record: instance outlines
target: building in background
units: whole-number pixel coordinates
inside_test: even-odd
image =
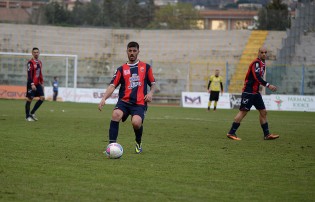
[[[40,6],[46,4],[46,2],[38,1],[32,1],[8,0],[0,0],[0,22],[3,23],[21,23],[25,24],[30,22],[31,14],[32,13],[34,9],[39,9]]]
[[[202,18],[200,23],[199,24],[200,28],[210,30],[235,30],[248,29],[249,26],[253,26],[255,22],[255,16],[257,19],[258,11],[256,10],[230,9],[232,10],[201,10],[200,12],[201,18]]]

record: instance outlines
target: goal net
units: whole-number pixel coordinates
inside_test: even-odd
[[[58,77],[59,85],[60,87],[71,88],[77,89],[77,75],[78,55],[53,54],[40,54],[40,59],[43,65],[44,86],[51,86],[54,79],[54,77]],[[8,89],[14,86],[17,87],[21,87],[25,88],[27,80],[27,63],[32,56],[30,53],[4,52],[0,52],[0,84],[3,88]]]

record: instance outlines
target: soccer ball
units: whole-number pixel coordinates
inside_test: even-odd
[[[104,153],[105,153],[108,158],[113,159],[117,159],[121,157],[123,153],[123,148],[120,144],[116,143],[112,143],[108,145]]]

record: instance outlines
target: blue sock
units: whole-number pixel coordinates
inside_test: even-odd
[[[235,135],[235,134],[237,130],[240,125],[240,123],[233,122],[232,126],[229,132],[229,134],[234,135]]]
[[[27,119],[30,113],[30,108],[31,102],[27,101],[26,100],[25,109],[26,117]]]
[[[262,128],[264,133],[264,136],[266,136],[270,134],[269,131],[269,127],[267,121],[266,123],[261,125]]]
[[[110,122],[109,135],[109,143],[113,143],[117,141],[119,126],[119,122],[113,121]]]
[[[36,110],[40,107],[43,102],[42,100],[38,100],[35,104],[31,112],[31,114],[35,114]]]
[[[140,128],[136,130],[137,129],[134,129],[135,135],[135,141],[140,145],[141,144],[141,140],[143,131],[143,126],[140,127]]]

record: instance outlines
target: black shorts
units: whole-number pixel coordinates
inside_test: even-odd
[[[242,93],[241,102],[240,108],[238,108],[242,111],[250,111],[251,107],[254,105],[257,110],[261,110],[265,109],[265,106],[262,97],[260,93],[254,94]]]
[[[219,99],[219,97],[220,91],[211,91],[209,99],[211,101],[218,101]]]
[[[119,110],[123,111],[123,115],[122,119],[123,123],[127,119],[129,115],[133,116],[135,115],[139,115],[142,119],[142,123],[144,120],[144,118],[147,110],[147,106],[143,105],[138,105],[132,104],[119,100],[116,105],[114,110],[117,109],[121,109]]]
[[[41,84],[37,84],[39,85],[36,85],[36,90],[34,91],[32,90],[31,85],[27,85],[27,90],[26,97],[30,99],[34,99],[32,98],[37,97],[44,96],[44,92]]]

